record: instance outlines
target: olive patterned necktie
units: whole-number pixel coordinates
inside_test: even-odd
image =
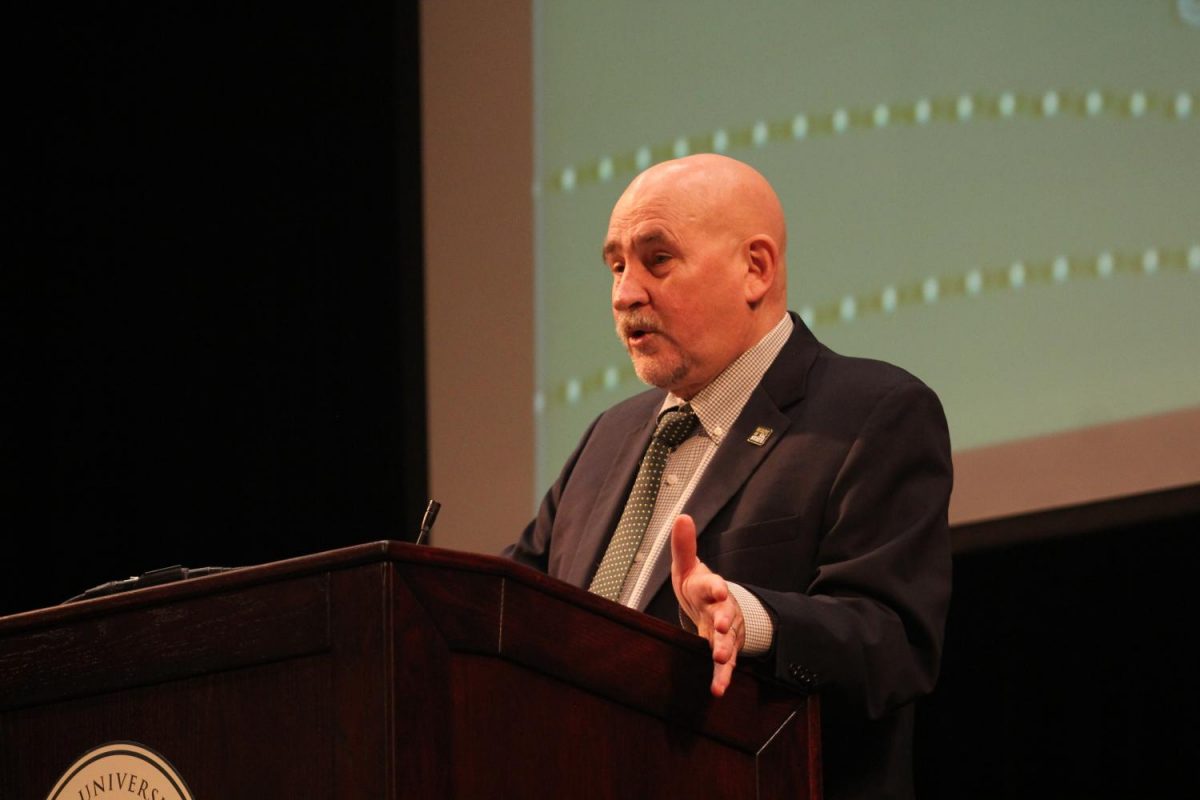
[[[626,577],[642,541],[653,513],[667,457],[696,427],[698,419],[689,404],[667,410],[661,415],[658,425],[641,463],[638,473],[616,529],[588,591],[615,601],[620,597]]]

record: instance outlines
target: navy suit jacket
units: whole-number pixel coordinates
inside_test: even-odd
[[[776,677],[800,692],[821,692],[826,797],[911,797],[912,701],[933,688],[938,673],[951,576],[947,511],[952,479],[949,439],[943,411],[934,393],[906,371],[882,362],[840,356],[819,343],[794,314],[795,329],[716,453],[683,510],[696,520],[698,556],[715,572],[755,593],[777,620],[775,642],[769,655]],[[654,389],[628,399],[601,415],[590,427],[509,556],[582,588],[588,586],[613,532],[665,395]],[[653,567],[642,610],[677,624],[678,607],[669,582],[669,551]],[[772,432],[759,446],[747,440],[760,426]]]

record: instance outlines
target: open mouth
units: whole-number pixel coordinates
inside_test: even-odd
[[[657,335],[657,331],[650,328],[630,328],[627,334],[627,339],[630,346],[638,346],[647,343],[652,336]]]
[[[619,333],[623,341],[630,347],[638,346],[646,343],[650,338],[659,333],[649,320],[630,317],[621,321],[619,325]]]

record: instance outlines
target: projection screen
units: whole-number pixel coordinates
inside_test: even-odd
[[[529,511],[596,414],[642,388],[612,331],[609,279],[598,253],[612,203],[640,168],[694,152],[722,152],[758,167],[777,187],[790,222],[789,301],[823,342],[839,352],[889,360],[915,373],[939,392],[950,423],[958,476],[951,516],[960,522],[1200,481],[1200,369],[1196,368],[1200,322],[1200,2],[1008,2],[659,2],[547,0],[508,15],[508,25],[528,24],[532,57],[517,65],[530,84],[530,183],[524,195],[500,194],[509,206],[527,208],[532,263],[513,270],[513,317],[530,311],[532,343],[480,342],[491,358],[530,364],[526,407],[509,413],[532,419],[532,463],[511,466],[532,471]],[[481,243],[479,263],[439,264],[436,239],[429,241],[429,274],[497,269]],[[439,303],[456,303],[452,285],[441,294],[429,295],[432,371],[437,372]],[[449,485],[457,468],[437,455],[462,448],[440,443],[434,430],[434,489]],[[488,142],[509,122],[489,118]],[[474,83],[495,90],[495,78],[479,71]],[[452,90],[427,74],[426,92]],[[437,163],[426,163],[426,176],[437,192]],[[431,389],[431,415],[447,398]],[[457,232],[470,236],[470,222],[457,218]],[[499,28],[476,18],[469,25]]]

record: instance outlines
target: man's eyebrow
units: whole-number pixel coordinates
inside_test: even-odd
[[[635,248],[639,248],[662,243],[668,243],[672,240],[664,231],[657,229],[644,232],[635,237],[634,242]],[[606,265],[610,263],[613,254],[620,251],[621,245],[617,240],[610,240],[603,245],[602,258]]]
[[[602,260],[607,267],[611,262],[611,256],[621,249],[619,243],[614,240],[610,240],[604,244],[602,251]]]

